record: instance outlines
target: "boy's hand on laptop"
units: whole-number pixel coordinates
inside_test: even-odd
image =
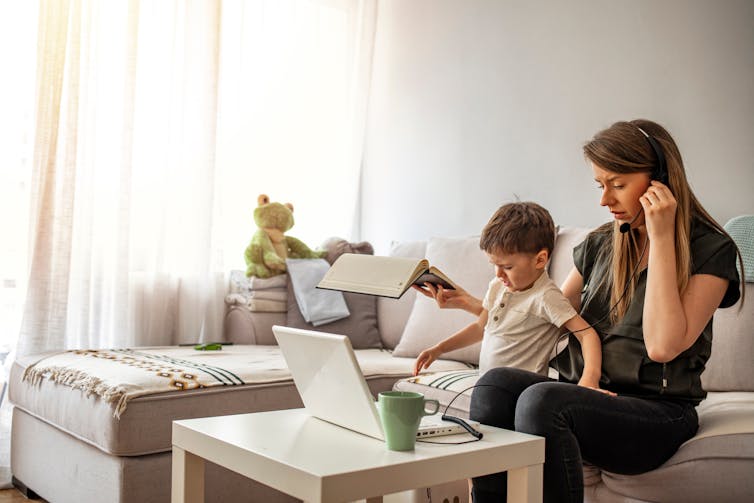
[[[419,374],[423,369],[427,369],[430,365],[442,355],[442,352],[435,346],[432,347],[421,352],[417,359],[416,358],[413,374],[415,376]]]
[[[426,297],[435,300],[438,306],[442,309],[448,308],[461,309],[476,315],[480,315],[482,308],[481,300],[477,299],[461,288],[453,289],[445,289],[440,285],[436,285],[426,282],[423,286],[413,285],[413,288]]]

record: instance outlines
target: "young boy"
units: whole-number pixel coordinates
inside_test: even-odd
[[[444,353],[482,341],[480,356],[480,375],[492,368],[505,366],[518,368],[547,375],[549,362],[562,326],[575,334],[581,344],[584,358],[584,371],[579,382],[582,386],[598,389],[601,372],[601,353],[600,340],[596,332],[575,310],[546,272],[546,266],[554,245],[555,227],[549,212],[538,204],[530,202],[518,202],[504,205],[496,211],[483,230],[479,245],[495,268],[495,278],[490,282],[477,320],[434,346],[423,351],[416,359],[414,375],[427,368]],[[425,285],[424,294],[436,298],[442,306],[444,294],[452,291]]]

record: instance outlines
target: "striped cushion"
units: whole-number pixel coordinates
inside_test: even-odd
[[[393,389],[401,391],[413,391],[422,393],[428,398],[437,399],[441,405],[440,411],[444,412],[452,400],[452,406],[447,410],[450,414],[467,418],[470,404],[472,389],[479,378],[479,369],[471,368],[466,370],[457,370],[423,374],[416,377],[412,377],[400,380],[394,385]]]

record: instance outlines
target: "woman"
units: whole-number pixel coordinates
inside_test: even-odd
[[[699,379],[710,353],[714,310],[732,305],[740,298],[736,255],[743,271],[742,260],[733,241],[700,204],[689,187],[678,147],[668,132],[658,124],[644,120],[617,123],[599,133],[583,147],[601,194],[600,204],[610,210],[615,220],[598,228],[574,249],[574,267],[564,284],[563,292],[585,319],[597,329],[603,345],[601,390],[576,386],[583,364],[579,344],[570,333],[568,349],[552,362],[560,372],[560,382],[533,373],[510,368],[494,368],[481,377],[472,397],[470,417],[483,423],[546,437],[544,501],[583,501],[582,461],[615,473],[636,474],[652,470],[667,460],[699,428],[695,407],[706,395]],[[502,473],[473,479],[473,494],[475,503],[506,501],[506,475]],[[428,289],[423,293],[434,296],[440,307],[459,307],[475,313],[480,303],[466,292]]]

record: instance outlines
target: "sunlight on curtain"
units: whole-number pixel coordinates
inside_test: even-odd
[[[314,248],[330,236],[355,238],[357,222],[356,212],[369,76],[376,10],[374,2],[338,1],[263,1],[225,0],[223,5],[218,126],[217,164],[222,170],[218,177],[218,206],[226,219],[216,227],[225,249],[238,251],[238,256],[230,255],[224,267],[244,268],[241,255],[255,229],[252,214],[259,193],[268,194],[273,201],[293,203],[296,223],[289,233]]]
[[[12,408],[7,398],[8,394],[6,387],[17,336],[21,323],[21,308],[24,299],[27,276],[29,186],[32,161],[35,53],[36,48],[37,2],[10,2],[3,6],[4,15],[0,17],[0,58],[3,62],[3,77],[0,81],[0,216],[0,314],[0,489],[11,488],[10,451],[10,433]]]
[[[355,226],[364,117],[375,13],[375,2],[283,0],[221,2],[51,0],[41,1],[38,46],[36,127],[31,196],[29,285],[19,343],[20,354],[57,348],[154,345],[217,339],[220,335],[228,270],[244,268],[243,252],[254,230],[252,215],[259,192],[295,204],[297,224],[289,233],[314,247],[332,234],[351,239]]]
[[[8,14],[0,17],[0,57],[4,64],[4,73],[0,83],[0,212],[2,224],[2,237],[0,241],[0,357],[13,349],[21,322],[21,307],[25,293],[28,245],[28,200],[32,158],[34,99],[34,82],[37,16],[36,2],[13,3]]]

